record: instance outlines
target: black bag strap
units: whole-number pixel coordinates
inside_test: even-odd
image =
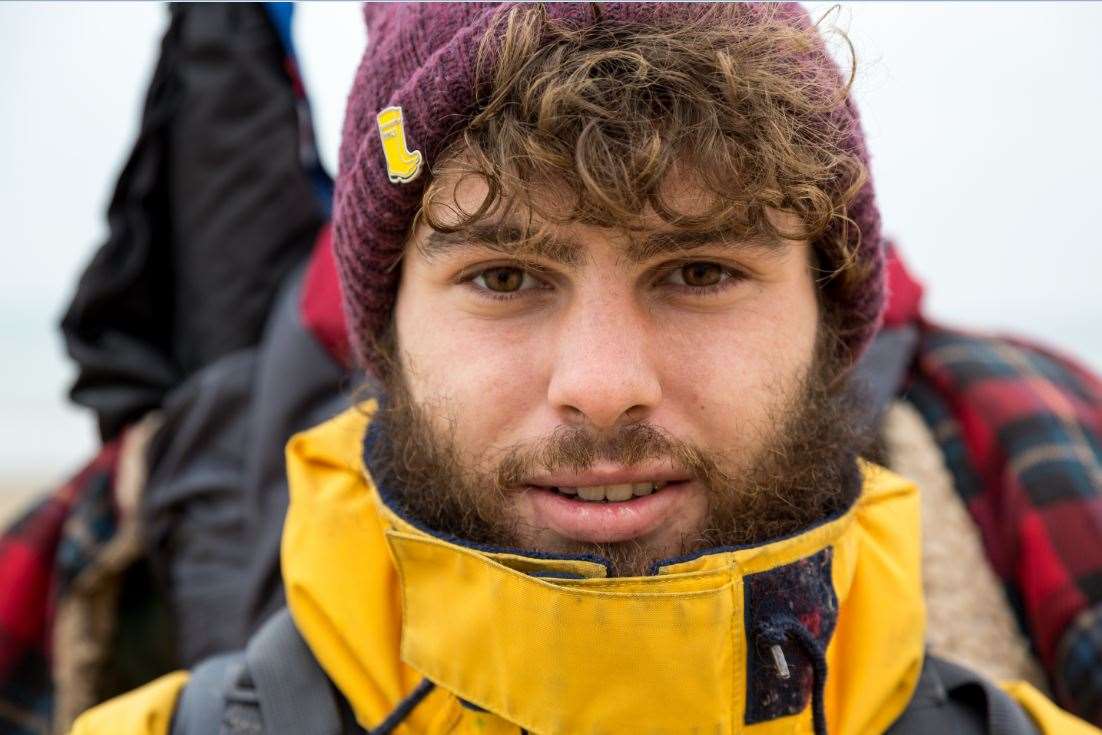
[[[284,608],[267,621],[248,643],[245,652],[245,665],[256,692],[265,735],[298,735],[306,732],[321,735],[341,735],[341,721],[330,682],[295,626],[288,609]]]
[[[227,704],[225,694],[239,677],[244,665],[244,652],[238,651],[213,657],[202,662],[191,671],[189,678],[178,699],[169,731],[171,735],[209,735],[220,732]]]
[[[244,652],[225,654],[206,661],[194,670],[180,697],[170,731],[172,735],[302,735],[342,735],[348,732],[364,732],[357,726],[350,731],[347,714],[338,702],[338,695],[295,626],[288,609],[284,608],[270,618],[250,640]]]
[[[931,655],[927,655],[914,695],[903,714],[887,731],[886,735],[926,735],[930,733],[952,733],[956,735],[1041,735],[1032,720],[1017,703],[1004,692],[982,676],[968,669]]]
[[[969,670],[945,660],[935,658],[932,662],[950,696],[962,701],[970,698],[978,705],[985,704],[987,731],[993,735],[1010,734],[1041,735],[1032,720],[1017,702],[989,680]]]

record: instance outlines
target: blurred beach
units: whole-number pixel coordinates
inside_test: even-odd
[[[49,489],[41,479],[29,478],[13,478],[0,483],[0,526],[6,526],[18,518],[18,516]]]

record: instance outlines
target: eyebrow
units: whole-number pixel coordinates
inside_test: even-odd
[[[577,242],[545,236],[528,240],[522,248],[519,243],[525,239],[521,228],[508,222],[496,222],[475,224],[455,232],[433,231],[421,247],[422,254],[428,259],[459,249],[483,247],[509,255],[524,255],[540,257],[565,265],[576,265],[582,261],[584,250]]]
[[[659,256],[676,254],[708,247],[729,248],[735,250],[745,250],[762,249],[776,252],[783,248],[784,244],[780,238],[770,233],[762,233],[749,237],[739,236],[730,228],[711,231],[668,231],[651,233],[641,240],[632,239],[624,256],[631,262],[642,262]]]
[[[584,247],[575,241],[547,236],[530,239],[522,248],[519,243],[524,240],[523,231],[519,226],[506,222],[476,224],[454,232],[432,231],[420,247],[422,253],[429,259],[455,250],[482,247],[509,255],[524,255],[544,258],[568,266],[576,265],[584,260]],[[731,230],[709,231],[675,231],[653,232],[641,239],[632,237],[623,254],[628,261],[638,263],[657,257],[717,246],[741,250],[750,249],[762,249],[776,251],[783,247],[783,241],[775,235],[763,234],[748,238],[735,236]]]

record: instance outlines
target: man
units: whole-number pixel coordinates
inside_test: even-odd
[[[275,616],[245,650],[163,678],[85,714],[73,732],[585,732],[1008,732],[1094,732],[1025,685],[1006,685],[1007,694],[965,671],[925,655],[916,488],[860,458],[868,417],[847,378],[877,326],[883,300],[883,252],[863,138],[847,88],[799,6],[483,5],[367,7],[369,45],[349,100],[334,213],[335,241],[352,341],[360,361],[380,378],[379,396],[292,440],[287,457],[292,501],[283,532],[282,563],[289,613]]]

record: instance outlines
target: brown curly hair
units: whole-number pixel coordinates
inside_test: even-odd
[[[542,4],[504,7],[481,39],[476,66],[479,110],[448,142],[436,162],[412,226],[423,219],[434,231],[457,232],[492,214],[507,215],[519,209],[529,213],[529,228],[520,240],[542,238],[541,224],[574,221],[627,230],[641,229],[646,206],[675,229],[724,232],[733,237],[778,236],[812,242],[826,322],[841,338],[846,332],[845,315],[832,314],[832,301],[851,302],[845,292],[861,288],[869,276],[854,257],[861,236],[846,210],[868,179],[866,165],[846,146],[848,117],[835,114],[846,103],[856,66],[844,80],[833,64],[816,60],[826,52],[816,24],[795,22],[772,5],[718,5],[674,23],[659,16],[677,12],[677,5],[655,5],[642,21],[574,24],[549,17]],[[705,211],[679,212],[667,200],[664,182],[681,171],[689,171],[710,202]],[[478,176],[488,188],[484,201],[472,213],[455,209],[455,185],[468,176]],[[797,214],[801,228],[780,233],[768,211],[781,210]],[[550,187],[568,197],[552,207],[539,195]],[[434,215],[434,205],[448,211],[446,218]]]

